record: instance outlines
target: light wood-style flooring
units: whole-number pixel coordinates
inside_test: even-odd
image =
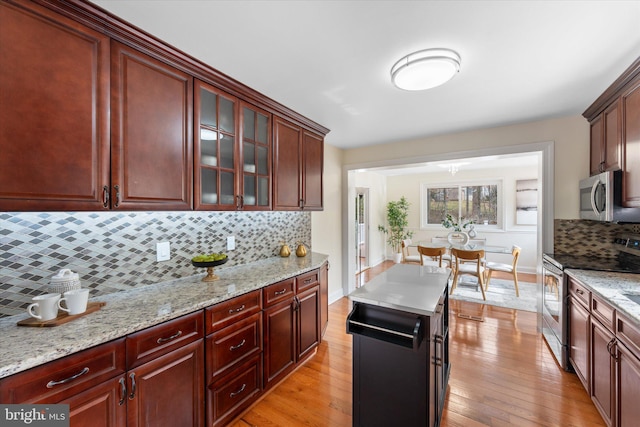
[[[541,336],[536,330],[536,314],[486,305],[450,300],[450,350],[451,372],[442,422],[442,427],[513,426],[601,426],[605,425],[576,375],[564,371],[559,368]],[[232,424],[233,427],[267,426],[351,426],[352,367],[351,336],[346,333],[346,318],[351,308],[351,302],[345,297],[329,306],[329,323],[322,342],[314,356]],[[367,281],[392,264],[384,264],[365,271]],[[458,317],[458,313],[484,318],[480,321]]]

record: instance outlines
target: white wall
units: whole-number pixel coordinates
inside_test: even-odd
[[[330,303],[343,296],[342,285],[343,272],[342,251],[342,217],[343,213],[342,200],[342,167],[344,151],[324,143],[323,199],[324,207],[323,211],[311,213],[312,237],[312,251],[329,255],[329,299]]]
[[[421,200],[420,193],[421,183],[431,183],[441,185],[473,182],[477,180],[481,182],[501,180],[502,184],[503,205],[501,213],[504,223],[504,227],[498,230],[494,229],[483,230],[481,226],[477,226],[478,237],[486,238],[487,245],[510,247],[516,245],[523,248],[519,262],[519,271],[535,273],[537,261],[537,233],[536,226],[529,226],[517,225],[515,219],[515,181],[523,179],[538,179],[538,164],[507,168],[501,167],[498,173],[492,169],[465,170],[463,167],[454,177],[449,172],[392,176],[386,178],[388,200],[399,200],[402,195],[406,197],[410,204],[409,215],[409,230],[413,232],[413,241],[430,241],[433,236],[445,236],[449,231],[440,225],[429,226],[421,229],[420,218]],[[511,263],[511,256],[491,253],[486,255],[490,261]]]

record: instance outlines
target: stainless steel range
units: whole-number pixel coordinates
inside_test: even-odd
[[[640,273],[640,235],[621,235],[616,237],[613,243],[618,251],[617,258],[597,258],[590,256],[579,256],[568,254],[543,254],[543,268],[542,333],[560,366],[567,371],[571,369],[568,359],[568,295],[567,279],[562,271],[569,268],[578,269],[636,273]]]

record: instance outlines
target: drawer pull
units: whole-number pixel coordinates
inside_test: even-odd
[[[231,392],[229,396],[229,397],[233,397],[232,398],[240,394],[244,391],[246,387],[246,383],[245,382],[237,392]]]
[[[48,388],[52,388],[55,386],[64,384],[68,383],[89,372],[89,368],[85,367],[78,373],[68,378],[58,381],[49,381],[46,386]]]
[[[130,376],[131,382],[131,392],[129,395],[129,400],[133,400],[135,397],[136,388],[135,373],[130,373],[129,378]]]
[[[304,283],[304,284],[308,284],[312,282],[313,279],[311,278],[309,278],[305,280]]]
[[[119,380],[119,382],[121,390],[121,396],[119,402],[119,404],[120,406],[124,404],[126,400],[127,395],[126,390],[126,382],[124,377]]]
[[[158,338],[157,340],[157,344],[161,344],[175,339],[181,336],[182,335],[182,331],[180,329],[177,333],[167,338]]]
[[[245,309],[245,305],[243,303],[243,305],[236,309],[231,309],[229,310],[229,314],[237,313],[243,311]]]
[[[584,293],[585,292],[581,289],[576,289],[576,293],[580,295],[583,295]]]
[[[286,293],[287,291],[287,289],[286,288],[279,291],[275,291],[274,294],[276,296],[282,295]]]
[[[246,342],[246,341],[244,338],[239,344],[234,346],[230,346],[229,350],[232,351],[236,350],[242,347]]]

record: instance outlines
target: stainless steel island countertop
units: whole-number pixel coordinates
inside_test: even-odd
[[[349,297],[352,301],[394,309],[416,314],[430,316],[435,313],[440,298],[447,285],[450,274],[450,269],[412,264],[396,264],[361,287],[350,293]]]

